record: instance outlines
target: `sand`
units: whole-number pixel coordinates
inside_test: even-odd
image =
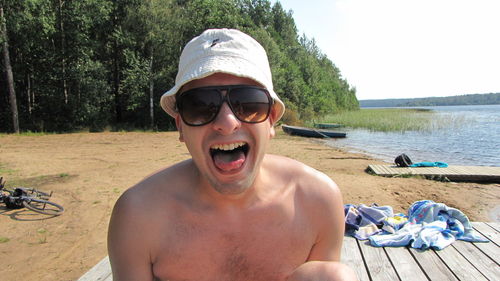
[[[187,149],[180,143],[176,132],[157,133],[84,133],[32,136],[0,135],[0,174],[9,182],[21,182],[25,185],[54,193],[52,200],[64,206],[67,211],[60,217],[47,217],[25,209],[9,210],[0,205],[0,263],[3,267],[1,280],[75,280],[107,255],[106,244],[107,228],[111,211],[115,201],[123,191],[152,172],[189,157]],[[321,141],[287,136],[280,131],[270,145],[270,153],[279,154],[297,159],[329,175],[338,185],[343,192],[344,203],[390,205],[397,212],[405,212],[412,203],[419,200],[430,199],[460,209],[473,221],[498,221],[500,217],[500,184],[488,184],[440,182],[418,178],[387,178],[371,175],[364,171],[369,164],[383,163],[362,154],[348,153],[342,150],[326,146]]]

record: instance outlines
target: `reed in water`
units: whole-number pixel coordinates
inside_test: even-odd
[[[326,116],[317,123],[338,123],[353,128],[361,128],[373,131],[393,132],[418,131],[431,131],[446,128],[451,128],[465,125],[468,121],[463,117],[438,114],[434,111],[429,109],[387,108],[381,109],[362,109],[355,111],[348,111]]]

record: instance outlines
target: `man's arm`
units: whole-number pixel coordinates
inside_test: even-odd
[[[345,226],[343,203],[340,191],[334,182],[324,174],[318,172],[307,186],[311,189],[315,190],[310,198],[309,202],[315,204],[308,204],[315,225],[319,226],[317,239],[308,257],[307,262],[295,269],[286,281],[353,281],[358,280],[354,271],[347,266],[339,262]]]
[[[339,263],[345,227],[343,202],[341,193],[337,185],[327,176],[317,171],[316,179],[314,183],[316,188],[314,196],[310,206],[314,222],[318,227],[318,233],[316,242],[312,249],[307,261],[335,261]]]
[[[132,280],[153,280],[153,276],[150,253],[149,252],[150,247],[147,235],[150,231],[146,226],[147,218],[144,217],[144,209],[139,207],[142,205],[147,205],[145,201],[140,205],[140,198],[134,198],[133,191],[128,190],[120,197],[114,207],[110,222],[108,233],[108,252],[112,269],[113,276],[113,280],[117,281]]]

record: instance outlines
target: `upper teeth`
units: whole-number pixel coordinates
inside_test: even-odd
[[[232,150],[239,147],[243,146],[246,144],[243,142],[236,142],[238,143],[224,144],[223,144],[214,145],[210,148],[215,149],[227,151]]]

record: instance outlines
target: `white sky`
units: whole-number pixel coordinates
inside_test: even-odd
[[[300,34],[305,33],[308,38],[314,38],[320,49],[331,59],[351,85],[356,87],[358,99],[408,98],[500,92],[500,0],[279,0],[285,10],[293,10],[294,19]]]

